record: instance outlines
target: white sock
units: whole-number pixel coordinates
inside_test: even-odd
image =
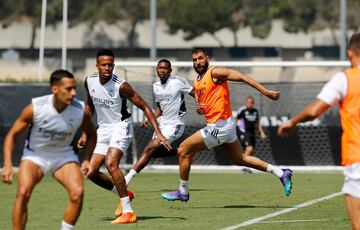
[[[125,177],[126,185],[127,187],[128,185],[131,181],[137,174],[137,172],[133,169],[131,169]]]
[[[73,230],[75,226],[67,223],[63,220],[61,224],[61,230]]]
[[[115,185],[110,191],[118,195],[118,192]]]
[[[127,197],[120,198],[122,203],[122,209],[123,213],[126,213],[133,212],[133,209],[132,209],[130,201],[129,196],[125,196]]]
[[[274,166],[270,164],[269,163],[266,171],[275,175],[279,178],[283,175],[283,170],[281,168]]]
[[[188,181],[185,181],[180,179],[180,186],[179,188],[181,193],[187,195],[189,192],[189,185]]]

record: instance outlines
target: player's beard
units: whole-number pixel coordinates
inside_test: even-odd
[[[194,66],[195,71],[200,75],[204,74],[207,70],[209,65],[209,63],[207,62],[202,66],[197,66],[199,67]]]

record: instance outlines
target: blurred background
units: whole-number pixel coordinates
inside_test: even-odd
[[[360,1],[354,0],[144,0],[137,1],[129,0],[86,0],[78,1],[56,0],[0,0],[0,107],[0,145],[10,126],[31,98],[49,92],[47,82],[51,71],[60,68],[65,68],[75,73],[79,83],[79,98],[84,99],[84,92],[81,86],[83,78],[95,71],[95,53],[101,48],[110,48],[114,50],[117,63],[116,72],[131,83],[149,104],[153,103],[151,84],[156,80],[154,73],[154,61],[164,57],[169,59],[174,63],[173,73],[183,76],[191,82],[195,75],[190,62],[190,52],[193,47],[205,47],[213,60],[221,65],[231,67],[244,72],[273,89],[280,90],[282,96],[278,102],[272,102],[244,84],[230,84],[234,114],[243,103],[246,96],[251,95],[255,98],[255,106],[261,114],[261,121],[269,137],[264,140],[259,139],[254,154],[272,163],[287,165],[340,165],[340,139],[341,131],[338,114],[336,107],[316,121],[301,126],[295,136],[283,140],[276,136],[276,129],[279,124],[300,111],[305,105],[313,100],[324,84],[336,72],[346,68],[349,64],[346,60],[346,43],[351,34],[359,30],[360,14]],[[132,147],[125,162],[130,164],[135,160],[153,133],[150,129],[142,130],[135,125],[135,135]],[[202,165],[225,165],[230,164],[220,149],[214,149],[211,154],[199,154],[194,163]],[[188,113],[186,137],[204,125],[204,119],[194,112],[194,102],[187,96]],[[135,124],[142,121],[144,115],[134,107],[130,106]],[[177,164],[177,159],[157,159],[153,164]],[[15,162],[18,163],[24,137],[19,141]]]
[[[118,60],[148,60],[152,44],[152,29],[156,30],[156,42],[157,56],[185,61],[189,60],[189,50],[196,46],[209,48],[209,53],[217,60],[255,60],[259,59],[276,60],[338,60],[340,56],[340,48],[342,36],[347,37],[359,28],[360,16],[360,2],[356,0],[249,0],[234,1],[228,0],[160,0],[154,1],[156,5],[156,28],[152,27],[150,17],[151,0],[134,1],[130,0],[84,0],[80,1],[67,1],[67,28],[66,44],[67,50],[66,67],[81,76],[90,73],[94,70],[94,56],[99,48],[105,47],[114,49]],[[0,5],[0,24],[1,80],[37,77],[39,55],[42,0],[1,0]],[[45,73],[61,67],[64,0],[47,0],[44,39]],[[346,32],[342,35],[340,16],[341,2],[346,2]]]

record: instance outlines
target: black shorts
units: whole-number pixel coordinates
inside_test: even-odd
[[[256,141],[255,139],[255,135],[252,134],[247,132],[244,133],[240,131],[238,133],[238,137],[240,141],[241,145],[244,149],[249,146],[253,146],[254,149],[255,147]]]

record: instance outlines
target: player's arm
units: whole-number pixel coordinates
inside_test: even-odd
[[[83,153],[84,155],[84,159],[82,163],[82,169],[86,177],[90,177],[93,172],[93,169],[91,168],[90,161],[93,151],[96,145],[96,133],[94,125],[93,125],[91,117],[92,117],[92,114],[89,108],[85,108],[84,113],[84,117],[81,126],[83,133],[85,133],[86,137],[86,147]]]
[[[126,82],[124,82],[120,87],[119,92],[120,90],[120,95],[121,95],[127,98],[135,105],[142,110],[149,121],[153,127],[157,137],[158,141],[170,150],[171,149],[171,145],[170,144],[167,140],[162,134],[154,114],[152,110],[148,105],[141,97],[138,93],[135,92],[130,85]]]
[[[12,155],[15,143],[16,137],[24,130],[33,122],[33,109],[32,104],[28,104],[23,110],[21,114],[14,123],[7,134],[4,141],[3,153],[4,155],[4,162],[1,177],[4,183],[11,184],[12,182],[13,172],[12,165],[13,167],[12,160]]]
[[[86,105],[91,113],[91,115],[93,115],[95,110],[95,108],[91,97],[89,93],[87,82],[87,77],[84,82],[84,86],[86,91],[87,97]]]
[[[278,130],[278,135],[283,136],[285,136],[290,133],[294,132],[297,124],[302,122],[311,121],[320,116],[331,106],[325,102],[317,98],[314,102],[309,105],[302,111],[296,116],[281,125]]]
[[[160,105],[159,101],[158,103],[157,101],[156,106],[157,104],[156,109],[155,114],[154,114],[156,118],[160,117],[162,115],[162,111]]]
[[[260,134],[260,137],[263,139],[267,138],[266,137],[266,135],[262,126],[259,121],[260,120],[257,120],[256,125],[257,128]]]
[[[226,80],[230,81],[239,82],[243,82],[254,88],[264,95],[273,100],[277,100],[280,96],[279,92],[267,89],[267,88],[249,76],[245,74],[235,70],[223,67],[216,67],[212,70],[211,74],[214,79],[216,79],[221,82],[222,81],[226,81]]]
[[[94,113],[95,109],[91,96],[90,96],[87,84],[87,77],[84,81],[84,86],[86,91],[87,99],[85,106],[85,111],[91,112],[90,113],[90,115],[91,117]],[[82,132],[81,136],[78,141],[77,143],[77,147],[80,151],[82,149],[87,141],[87,136],[85,132]]]
[[[160,107],[160,103],[158,102],[156,102],[156,109],[154,114],[156,119],[157,118],[160,117],[162,115],[162,111]],[[147,119],[145,119],[140,126],[142,127],[146,127],[149,123],[149,120]]]
[[[188,94],[194,98],[195,98],[195,89],[193,88]]]
[[[198,99],[198,95],[195,89],[193,88],[194,97],[196,105],[196,110],[199,115],[203,115],[205,114],[204,111],[206,107],[206,105],[202,104],[199,103]]]
[[[345,98],[347,90],[347,84],[346,75],[341,72],[334,75],[324,86],[314,102],[310,104],[296,116],[281,125],[278,130],[278,135],[285,136],[295,131],[296,125],[301,122],[311,121],[320,116],[329,108]]]

